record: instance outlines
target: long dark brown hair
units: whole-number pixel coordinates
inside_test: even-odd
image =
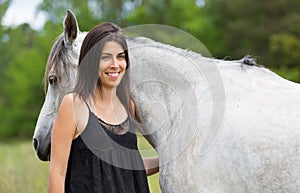
[[[94,100],[95,94],[95,89],[97,86],[100,90],[101,82],[99,76],[99,62],[101,53],[104,46],[106,42],[111,41],[117,42],[123,48],[125,55],[125,59],[127,64],[126,69],[128,69],[130,65],[129,61],[128,50],[127,44],[125,36],[121,32],[121,28],[115,24],[109,22],[105,22],[93,28],[86,36],[82,44],[78,64],[78,71],[77,82],[74,89],[74,93],[78,94],[81,99],[86,100],[90,97]],[[129,70],[126,71],[120,83],[117,88],[117,95],[127,110],[129,109],[130,84],[129,83]]]

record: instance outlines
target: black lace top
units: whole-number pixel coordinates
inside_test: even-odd
[[[106,123],[98,118],[89,110],[89,119],[86,127],[82,133],[72,142],[71,150],[68,163],[67,173],[65,181],[65,193],[149,193],[149,189],[147,179],[142,160],[137,148],[137,139],[131,119],[127,118],[124,122],[119,125],[113,125]]]

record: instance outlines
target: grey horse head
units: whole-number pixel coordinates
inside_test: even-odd
[[[45,161],[49,160],[51,132],[53,123],[58,111],[58,109],[63,97],[66,93],[71,92],[75,84],[79,55],[82,42],[86,34],[85,32],[80,32],[76,18],[72,12],[68,10],[63,23],[64,32],[59,36],[57,38],[53,45],[48,58],[44,79],[44,87],[47,88],[45,101],[39,115],[35,129],[33,139],[33,145],[39,159]]]

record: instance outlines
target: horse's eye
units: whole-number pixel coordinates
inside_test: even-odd
[[[48,78],[48,82],[49,80],[50,85],[56,84],[57,82],[57,77],[54,75],[50,75]]]

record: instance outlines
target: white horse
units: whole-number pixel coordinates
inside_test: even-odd
[[[132,81],[132,96],[136,104],[138,117],[141,121],[140,128],[157,150],[160,160],[160,185],[163,193],[273,193],[277,192],[292,193],[300,193],[300,85],[284,79],[265,68],[257,65],[251,58],[246,57],[238,61],[226,61],[207,58],[199,54],[156,42],[146,38],[128,38]],[[78,53],[82,39],[86,33],[79,32],[76,17],[69,11],[64,22],[65,26],[63,35],[57,39],[50,53],[45,76],[49,81],[46,99],[38,119],[33,138],[33,143],[38,156],[42,160],[48,160],[49,156],[51,129],[59,105],[64,94],[71,91],[74,86]]]

